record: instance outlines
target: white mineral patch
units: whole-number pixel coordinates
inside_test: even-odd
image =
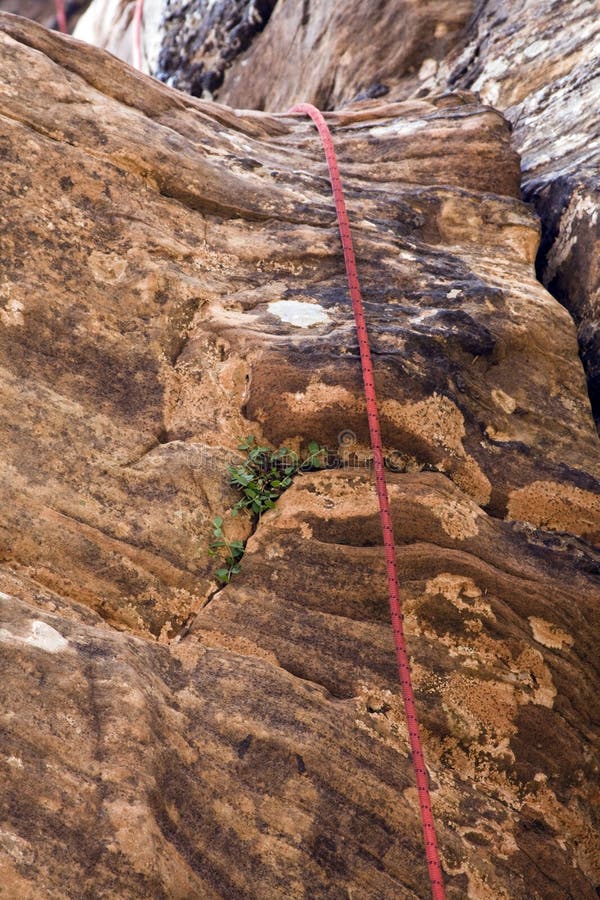
[[[62,651],[68,647],[68,641],[55,629],[43,621],[37,620],[31,621],[29,633],[25,635],[20,634],[16,634],[6,629],[0,629],[0,641],[9,642],[13,641],[29,645],[45,651],[51,653]]]
[[[434,76],[437,72],[438,64],[436,60],[432,58],[426,58],[423,62],[418,73],[418,81],[424,81]]]
[[[481,88],[480,95],[484,103],[492,106],[497,103],[500,96],[501,87],[500,82],[493,80],[488,82]]]
[[[547,40],[537,40],[524,48],[523,53],[524,57],[528,59],[534,58],[543,54],[550,44]]]
[[[501,56],[496,59],[490,60],[485,66],[483,71],[473,84],[472,89],[480,92],[487,80],[495,79],[503,76],[506,71],[510,66],[509,61],[505,58]]]
[[[11,600],[14,598],[10,595],[0,591],[0,599],[3,600]]]
[[[65,649],[68,645],[68,641],[55,629],[44,622],[39,620],[33,620],[31,627],[31,634],[24,642],[49,652],[56,652]]]
[[[34,853],[29,842],[25,840],[18,835],[10,831],[0,830],[0,848],[13,858],[18,863],[32,864],[34,857]]]
[[[0,311],[0,316],[3,323],[7,326],[15,326],[22,325],[24,321],[23,313],[24,307],[21,302],[13,298],[8,300],[5,308]]]
[[[280,300],[269,303],[267,308],[268,312],[278,317],[283,321],[298,327],[304,328],[319,324],[324,324],[330,321],[327,313],[320,305],[296,300]]]
[[[399,118],[394,120],[390,123],[382,126],[378,126],[370,129],[372,135],[378,137],[385,137],[394,134],[409,135],[422,130],[427,127],[428,123],[423,120],[409,121]]]
[[[413,315],[409,316],[409,320],[413,325],[419,324],[438,313],[438,309],[426,309],[424,310],[420,310]]]

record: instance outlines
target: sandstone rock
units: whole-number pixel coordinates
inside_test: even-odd
[[[506,0],[418,3],[407,0],[390,0],[368,7],[356,0],[311,2],[296,0],[252,2],[245,0],[177,0],[161,13],[156,3],[147,8],[144,33],[151,47],[149,71],[173,86],[196,95],[211,96],[231,106],[282,111],[299,101],[308,101],[328,110],[353,100],[386,96],[397,100],[457,88],[479,91],[483,101],[503,111],[514,127],[513,141],[523,160],[523,193],[540,215],[543,232],[538,268],[540,279],[574,316],[596,418],[600,415],[600,375],[598,173],[600,162],[600,134],[596,112],[600,98],[600,78],[597,61],[600,45],[600,6],[596,0],[558,2],[530,0],[507,4]],[[131,3],[118,0],[116,13],[107,16],[104,0],[95,1],[78,35],[129,60],[130,35],[122,36],[122,21],[129,22]]]
[[[195,96],[212,95],[222,84],[227,70],[236,58],[242,54],[264,28],[277,4],[277,0],[260,0],[250,3],[245,0],[227,0],[223,2],[178,0],[169,5],[159,25],[159,35],[160,49],[154,74],[162,80]]]
[[[4,889],[9,897],[102,896],[124,899],[145,897],[428,897],[404,722],[393,663],[376,508],[367,475],[336,472],[302,477],[253,536],[239,581],[226,588],[202,611],[189,638],[169,648],[114,632],[91,613],[7,572],[0,578],[5,718],[0,762],[4,771],[0,856]],[[599,844],[593,821],[598,776],[597,673],[593,667],[598,604],[597,556],[573,540],[544,544],[539,537],[492,520],[440,475],[395,475],[391,489],[406,602],[406,617],[449,898],[592,898],[598,879]]]
[[[401,80],[409,94],[435,73],[448,51],[461,41],[462,32],[474,10],[474,0],[421,4],[411,0],[384,0],[368,10],[357,0],[343,0],[337,3],[291,0],[172,0],[167,4],[154,1],[144,11],[144,33],[155,49],[150,56],[149,71],[163,81],[193,95],[213,97],[231,106],[282,111],[303,100],[329,110],[352,99],[371,99],[384,96]],[[113,0],[108,10],[106,3],[96,0],[77,30],[76,35],[131,62],[131,35],[124,36],[131,19],[132,0]]]
[[[5,790],[0,827],[1,881],[11,897],[424,897],[428,895],[416,802],[394,669],[357,355],[325,165],[310,123],[258,112],[240,113],[176,93],[104,53],[9,15],[0,18],[2,246],[2,616]],[[464,94],[385,104],[363,103],[330,115],[347,190],[376,362],[386,454],[398,472],[390,477],[409,636],[449,898],[591,898],[600,881],[595,787],[598,775],[596,636],[598,553],[585,542],[598,536],[598,448],[570,316],[533,277],[539,226],[519,197],[519,167],[503,117]],[[217,594],[207,549],[211,519],[235,502],[225,474],[240,438],[252,432],[275,445],[320,440],[336,452],[341,470],[302,476],[252,534],[240,577]]]
[[[356,434],[355,453],[367,454],[367,436],[356,344],[322,157],[309,123],[256,115],[242,116],[186,99],[140,77],[105,55],[100,66],[88,48],[71,41],[67,59],[63,41],[12,18],[3,23],[5,203],[4,324],[6,457],[9,461],[4,551],[49,586],[99,608],[110,620],[160,633],[172,619],[185,620],[196,596],[213,590],[205,539],[211,517],[232,502],[226,486],[226,460],[242,435],[257,430],[273,444],[317,439],[335,450],[342,431]],[[569,317],[533,278],[537,223],[518,199],[518,166],[500,116],[463,99],[376,107],[334,117],[344,167],[374,343],[386,452],[410,464],[440,469],[494,515],[514,515],[531,523],[596,537],[599,531],[598,452]],[[319,322],[303,328],[293,320],[298,303]],[[378,158],[377,179],[365,184]],[[20,414],[25,391],[29,412]],[[31,42],[43,53],[32,58]]]
[[[598,420],[600,413],[600,244],[598,173],[600,165],[600,129],[596,112],[600,98],[600,73],[597,62],[600,49],[600,4],[595,0],[553,3],[548,0],[527,0],[511,5],[495,0],[483,3],[460,54],[450,55],[438,75],[438,82],[479,91],[483,100],[502,110],[514,126],[514,143],[522,158],[524,197],[534,204],[542,222],[543,232],[538,268],[541,280],[570,311],[577,323],[580,351],[587,371],[591,400]]]
[[[0,0],[0,11],[20,15],[34,20],[40,22],[48,27],[56,27],[56,14],[54,0]]]
[[[576,822],[574,808],[592,810],[597,794],[594,765],[583,775],[585,750],[568,724],[576,708],[591,725],[596,704],[593,632],[588,647],[579,642],[597,613],[598,584],[585,571],[596,567],[598,557],[575,543],[543,543],[535,536],[490,519],[441,475],[424,473],[389,477],[407,625],[429,759],[434,771],[436,811],[439,821],[461,835],[458,843],[446,832],[442,842],[449,870],[468,876],[462,894],[475,897],[592,896],[592,890],[573,871],[582,866],[591,884],[597,883],[598,834],[587,814]],[[198,615],[193,631],[205,646],[251,653],[269,651],[269,659],[307,682],[322,684],[340,704],[357,703],[359,728],[380,744],[407,753],[403,714],[398,702],[376,499],[368,475],[339,471],[301,477],[264,519],[249,543],[241,577]],[[557,839],[567,824],[578,832],[572,850],[561,849]],[[468,812],[478,824],[462,829],[459,810]],[[528,883],[531,850],[541,871]],[[580,806],[572,801],[580,789],[587,797]]]
[[[183,90],[200,94],[206,90],[227,105],[281,111],[302,100],[330,110],[355,97],[370,98],[383,96],[403,76],[418,85],[423,66],[435,65],[453,44],[473,9],[473,0],[460,0],[454,3],[421,4],[412,0],[377,3],[368,7],[356,0],[331,3],[285,0],[250,3],[245,0],[222,0],[191,3],[187,0],[170,5],[161,28],[161,50],[156,71],[157,77]],[[238,33],[245,22],[254,24],[241,41]]]

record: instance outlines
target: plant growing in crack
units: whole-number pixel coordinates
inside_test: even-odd
[[[219,556],[223,564],[216,570],[215,575],[218,581],[223,585],[228,584],[233,575],[239,573],[240,569],[239,562],[244,554],[245,546],[245,542],[238,540],[229,541],[223,531],[223,521],[222,517],[218,516],[213,519],[213,539],[209,546],[209,556]]]
[[[245,511],[251,518],[252,524],[255,529],[263,513],[275,506],[276,501],[287,488],[291,486],[294,477],[301,471],[312,471],[326,468],[329,464],[329,455],[326,449],[315,441],[309,442],[307,454],[302,458],[290,448],[282,447],[276,450],[258,444],[254,436],[250,436],[238,445],[238,449],[247,455],[241,464],[228,466],[229,483],[241,493],[241,497],[231,511],[232,518]],[[222,585],[229,583],[231,577],[241,571],[240,561],[244,553],[246,542],[237,540],[229,541],[223,530],[223,518],[219,516],[213,520],[213,539],[209,546],[209,555],[221,557],[222,566],[216,570],[215,576]]]

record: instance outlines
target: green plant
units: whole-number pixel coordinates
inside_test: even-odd
[[[215,571],[216,579],[223,585],[227,584],[231,579],[232,575],[239,573],[240,569],[239,563],[244,553],[245,547],[245,542],[237,540],[231,541],[226,538],[223,529],[223,521],[222,517],[218,516],[213,519],[213,540],[209,543],[209,556],[221,556],[223,565]]]
[[[255,524],[264,512],[274,507],[277,499],[292,483],[293,477],[300,472],[326,468],[329,462],[329,456],[326,449],[314,441],[309,443],[307,453],[302,459],[291,449],[283,447],[276,450],[258,444],[252,435],[238,445],[238,450],[246,452],[246,458],[240,465],[230,465],[228,471],[230,482],[242,495],[231,511],[233,518],[241,511],[247,511]],[[220,556],[222,565],[216,571],[215,576],[222,585],[228,584],[232,577],[240,571],[240,562],[245,550],[245,542],[238,540],[230,541],[223,531],[223,517],[217,516],[213,521],[213,538],[209,545],[209,556]]]
[[[230,484],[238,489],[242,495],[231,511],[233,516],[242,510],[248,510],[253,517],[260,519],[263,512],[274,507],[276,499],[291,485],[294,476],[300,471],[326,468],[328,461],[328,454],[325,448],[313,441],[309,443],[307,455],[303,460],[293,451],[285,447],[273,450],[267,447],[258,445],[254,436],[250,436],[237,447],[246,453],[246,459],[242,464],[229,467]]]

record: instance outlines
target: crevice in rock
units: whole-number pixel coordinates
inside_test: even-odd
[[[175,645],[179,643],[190,634],[195,621],[200,613],[209,606],[213,599],[225,589],[228,585],[218,585],[204,598],[199,608],[194,610],[188,617],[178,633],[171,639],[170,643]]]
[[[143,459],[150,454],[160,446],[170,442],[166,430],[162,428],[157,435],[150,443],[146,445],[131,459],[126,462],[121,464],[120,468],[129,468],[138,464]]]
[[[541,222],[542,234],[536,261],[536,271],[538,279],[557,301],[568,310],[576,325],[580,356],[587,380],[589,397],[596,425],[600,432],[600,326],[596,307],[600,289],[600,276],[594,266],[595,244],[600,236],[600,230],[594,210],[596,202],[592,196],[594,191],[566,176],[560,176],[548,182],[526,184],[523,191],[525,199],[533,204]]]

